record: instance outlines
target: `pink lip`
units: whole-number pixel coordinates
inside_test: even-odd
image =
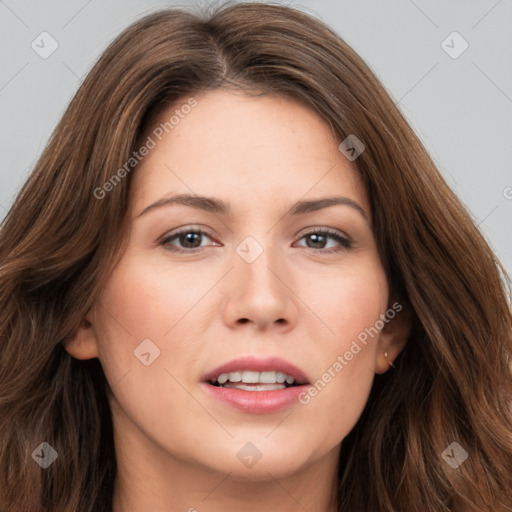
[[[297,383],[307,383],[310,381],[303,371],[287,361],[279,357],[259,358],[255,356],[245,356],[231,361],[220,366],[214,369],[203,376],[202,380],[206,382],[215,380],[220,374],[246,370],[262,372],[267,371],[278,371],[294,377]]]
[[[293,404],[299,402],[299,395],[307,389],[307,385],[300,385],[279,390],[265,391],[248,391],[231,388],[216,387],[206,382],[200,384],[208,395],[222,402],[243,412],[250,413],[273,413],[281,410]]]
[[[261,359],[254,356],[246,356],[229,362],[218,367],[204,375],[202,385],[203,389],[210,396],[230,406],[249,413],[272,413],[283,409],[298,401],[298,396],[306,389],[309,379],[302,370],[281,358],[273,357]],[[222,373],[228,373],[242,370],[246,370],[262,372],[267,371],[279,371],[294,377],[298,385],[280,390],[264,391],[248,391],[230,388],[217,387],[210,384]]]

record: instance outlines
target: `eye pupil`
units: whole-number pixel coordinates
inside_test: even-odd
[[[325,236],[320,234],[314,233],[310,235],[310,240],[313,239],[313,244],[318,244],[319,243],[322,247],[325,242]],[[315,245],[314,245],[314,247],[318,247]],[[320,239],[320,243],[319,241]]]
[[[194,242],[198,242],[196,241],[200,239],[200,233],[192,232],[186,232],[188,233],[181,234],[180,237],[180,242],[185,243],[183,244],[187,247],[191,247],[189,246],[190,242],[192,244],[192,248],[195,247]]]

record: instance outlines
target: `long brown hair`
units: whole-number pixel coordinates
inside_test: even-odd
[[[365,151],[354,161],[367,189],[371,203],[374,232],[393,298],[398,296],[411,315],[412,331],[394,369],[376,377],[366,408],[352,432],[343,440],[339,465],[338,507],[343,512],[423,511],[512,512],[512,404],[510,279],[460,202],[446,184],[417,137],[368,66],[335,32],[313,17],[290,7],[260,3],[227,4],[204,16],[184,9],[169,9],[150,14],[129,27],[108,47],[78,90],[0,229],[0,507],[3,512],[110,512],[116,463],[107,385],[99,360],[78,361],[65,352],[64,344],[72,339],[121,252],[128,228],[127,209],[132,171],[107,189],[102,188],[135,152],[150,118],[165,106],[218,87],[235,87],[244,91],[284,95],[314,109],[328,124],[340,142],[353,133],[365,144]],[[54,448],[59,458],[45,470],[34,462],[32,454],[45,441]],[[457,467],[448,464],[442,454],[461,447],[469,457]]]

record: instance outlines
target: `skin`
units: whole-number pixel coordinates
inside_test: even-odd
[[[306,404],[295,403],[274,414],[257,414],[239,411],[208,396],[199,384],[203,373],[243,355],[279,356],[300,367],[315,383],[350,347],[359,334],[376,323],[391,305],[385,275],[372,231],[368,197],[354,166],[339,150],[330,128],[315,112],[291,100],[274,96],[256,97],[220,89],[195,97],[199,104],[155,146],[135,170],[129,214],[132,220],[129,244],[67,351],[78,359],[99,357],[110,385],[118,466],[113,512],[224,511],[295,511],[301,506],[311,512],[335,511],[333,496],[340,445],[362,414],[376,373],[386,372],[405,344],[409,329],[399,313],[314,397]],[[180,192],[222,199],[230,204],[233,214],[221,215],[178,204],[154,208],[139,216],[143,209],[157,200]],[[353,200],[365,210],[368,220],[357,209],[341,204],[293,217],[287,214],[294,202],[341,194]],[[135,348],[147,338],[159,348],[160,354],[148,367],[133,355]],[[250,235],[264,251],[250,264],[235,250]],[[260,460],[250,468],[241,463],[236,453],[249,441],[263,454]],[[349,250],[332,238],[315,240],[312,228],[330,228],[353,241]],[[190,245],[184,237],[174,237],[164,246],[160,242],[182,226],[207,232]],[[176,107],[171,107],[152,126],[169,119]],[[172,247],[190,251],[186,255],[169,251]]]

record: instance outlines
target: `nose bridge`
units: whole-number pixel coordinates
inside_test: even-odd
[[[282,290],[283,284],[276,276],[284,266],[282,256],[279,252],[279,249],[271,234],[265,234],[265,236],[259,235],[254,236],[250,235],[246,237],[243,241],[239,243],[236,249],[237,256],[234,263],[237,276],[245,290],[255,295],[260,294],[269,297],[278,297],[282,295],[284,290]]]
[[[233,256],[233,270],[229,284],[228,297],[225,313],[227,323],[252,321],[262,327],[276,322],[293,324],[296,320],[294,297],[289,287],[290,273],[286,270],[285,261],[277,243],[273,239],[272,233],[262,235],[249,235],[239,243]]]

